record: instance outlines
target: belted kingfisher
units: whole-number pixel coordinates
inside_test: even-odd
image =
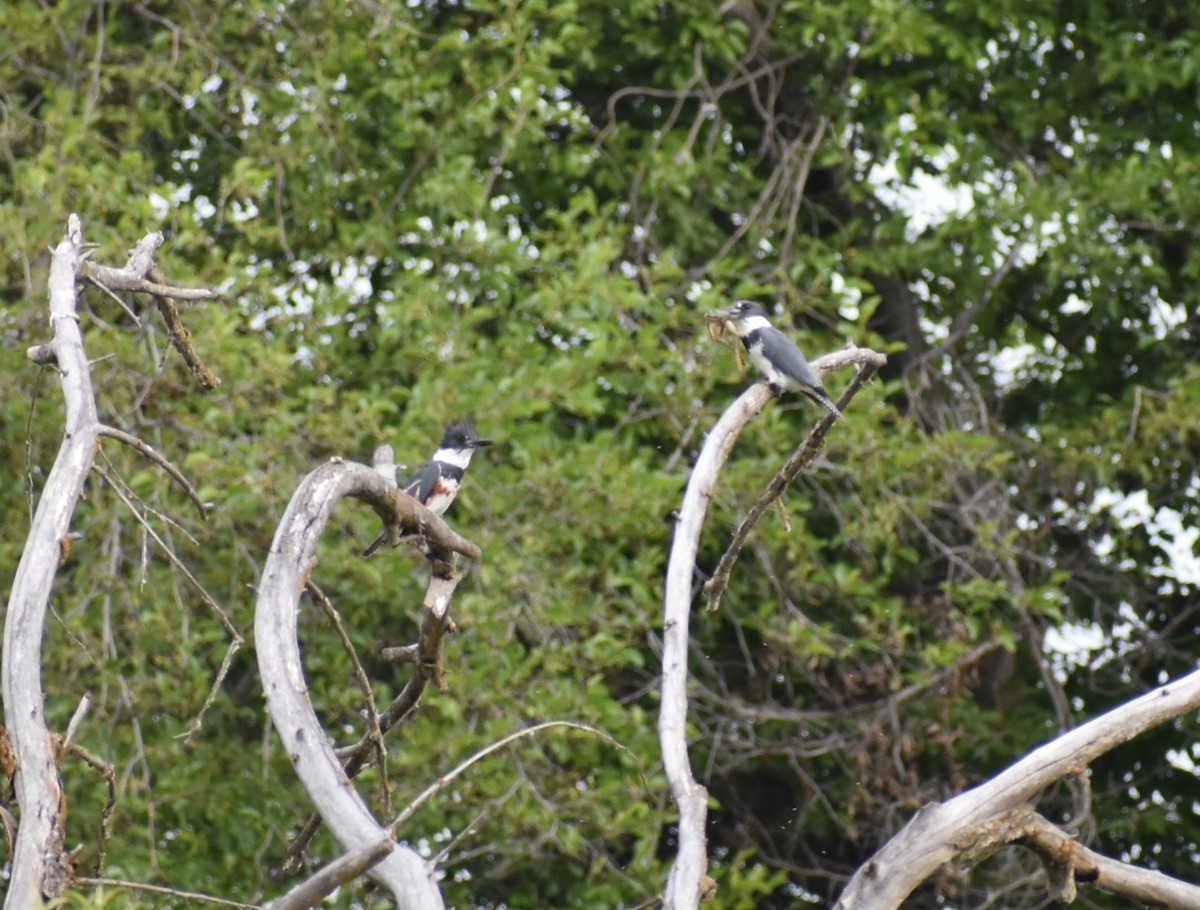
[[[734,325],[751,360],[777,395],[785,390],[796,390],[822,406],[839,419],[843,416],[823,386],[820,378],[793,341],[770,323],[762,307],[754,301],[742,300],[723,310],[718,310],[712,315],[730,320]]]
[[[492,445],[494,440],[477,437],[472,420],[463,419],[447,426],[439,447],[430,460],[423,465],[410,477],[400,483],[400,488],[420,501],[427,509],[439,516],[445,513],[455,498],[466,470],[476,449]],[[370,556],[389,539],[385,529],[364,552],[363,556]]]

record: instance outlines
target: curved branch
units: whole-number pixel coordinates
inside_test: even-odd
[[[135,247],[125,269],[111,269],[86,263],[81,218],[71,213],[65,235],[52,254],[49,279],[51,342],[31,347],[26,353],[34,363],[57,365],[64,396],[65,429],[63,442],[43,489],[13,581],[5,623],[0,673],[6,722],[17,769],[15,784],[21,819],[14,848],[5,906],[19,908],[41,907],[45,900],[59,898],[71,883],[71,860],[64,854],[65,808],[57,765],[58,755],[45,722],[45,699],[40,676],[45,616],[55,573],[74,538],[69,532],[71,518],[95,459],[102,432],[77,312],[77,276],[103,275],[114,281],[133,280],[149,272],[164,238],[158,231],[147,234]],[[159,456],[153,459],[171,469]]]
[[[180,485],[185,493],[197,508],[202,519],[207,519],[208,507],[200,498],[196,490],[181,471],[174,466],[158,451],[138,437],[111,426],[101,425],[98,429],[100,435],[111,438],[130,446],[161,468]]]
[[[432,576],[422,604],[419,639],[414,643],[380,649],[385,659],[416,665],[414,671],[401,691],[377,718],[381,732],[385,733],[402,720],[415,708],[430,681],[442,686],[444,673],[440,658],[441,641],[452,625],[448,612],[449,600],[460,580],[450,564],[433,561]],[[375,748],[373,734],[369,732],[356,743],[337,751],[337,755],[344,763],[344,771],[348,778],[353,778],[366,767]],[[293,873],[299,870],[305,850],[320,827],[320,814],[313,813],[293,840],[281,869],[286,873]]]
[[[312,876],[299,884],[285,895],[266,904],[263,910],[305,910],[320,903],[340,886],[347,884],[380,862],[395,849],[395,841],[388,835],[375,842],[370,842],[330,863]]]
[[[576,722],[559,720],[543,722],[511,733],[484,747],[438,778],[408,804],[391,823],[390,829],[397,833],[418,809],[474,765],[498,751],[505,746],[519,739],[534,736],[546,730],[562,728],[590,733],[633,758],[633,752],[608,734],[594,727]]]
[[[321,727],[309,698],[297,641],[298,598],[315,563],[316,545],[335,505],[342,498],[355,497],[375,507],[391,530],[422,534],[435,565],[430,585],[435,603],[431,605],[445,617],[455,579],[452,570],[455,553],[478,559],[479,549],[452,531],[443,521],[370,467],[336,460],[316,469],[302,481],[280,522],[261,578],[255,622],[258,661],[271,717],[284,742],[297,773],[338,842],[350,853],[387,835],[354,788]],[[443,904],[429,865],[411,849],[398,847],[369,872],[372,877],[390,891],[401,908],[441,908]]]
[[[707,863],[705,833],[707,791],[692,775],[687,746],[687,691],[689,624],[692,599],[692,583],[699,538],[720,469],[742,428],[763,409],[773,395],[764,383],[754,383],[726,410],[706,439],[686,489],[669,558],[664,601],[662,695],[658,727],[665,772],[680,814],[677,856],[670,871],[664,898],[665,910],[692,910],[700,901]]]
[[[45,699],[41,681],[41,659],[45,617],[54,576],[61,561],[61,543],[68,535],[70,521],[95,457],[99,425],[89,367],[78,322],[75,274],[83,255],[82,223],[76,214],[70,215],[66,235],[53,252],[49,280],[53,360],[58,364],[65,405],[65,436],[43,490],[13,582],[4,627],[3,655],[0,659],[5,719],[18,768],[15,780],[17,799],[21,812],[5,906],[15,908],[42,907],[43,900],[61,897],[69,882],[70,864],[64,853],[65,809],[54,747],[45,720]]]
[[[1127,703],[1044,744],[994,778],[946,802],[931,804],[921,809],[904,828],[854,874],[835,906],[835,910],[886,910],[898,907],[918,885],[944,864],[995,836],[995,828],[1007,825],[1007,815],[1024,809],[1042,789],[1066,776],[1083,773],[1091,761],[1153,727],[1200,708],[1200,670]],[[1198,902],[1170,906],[1200,906]]]
[[[1051,899],[1068,904],[1076,899],[1076,883],[1087,884],[1147,905],[1169,907],[1175,910],[1200,910],[1200,887],[1171,877],[1155,870],[1142,868],[1100,854],[1080,844],[1042,816],[1030,810],[1030,817],[1017,843],[1037,853],[1046,867],[1051,886]]]
[[[796,477],[812,460],[823,446],[825,438],[835,419],[831,414],[825,414],[808,436],[787,460],[737,528],[731,541],[712,576],[703,586],[709,600],[707,612],[714,612],[718,609],[721,596],[728,584],[732,569],[747,538],[769,506],[783,493]],[[858,366],[858,372],[838,399],[837,406],[843,412],[852,399],[886,362],[886,356],[875,351],[850,345],[843,349],[817,359],[810,364],[821,374],[852,365]]]

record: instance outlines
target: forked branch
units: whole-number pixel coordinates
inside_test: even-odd
[[[738,526],[731,541],[712,576],[704,586],[704,591],[708,598],[707,612],[715,612],[719,607],[721,595],[727,587],[733,567],[750,533],[772,503],[776,501],[823,447],[826,436],[834,421],[832,415],[826,414],[787,460]],[[847,405],[886,362],[886,356],[869,349],[849,346],[841,350],[824,356],[812,362],[813,369],[822,374],[851,365],[858,367],[856,375],[841,395],[837,403],[840,410],[845,412]]]
[[[693,576],[699,539],[720,470],[743,427],[762,411],[772,394],[767,384],[759,382],[751,386],[725,411],[707,437],[688,482],[670,554],[664,600],[662,702],[660,710],[659,733],[666,775],[680,814],[677,855],[670,871],[663,902],[666,910],[692,910],[709,890],[705,836],[707,790],[692,775],[688,752],[687,717],[688,648]],[[850,365],[859,365],[859,374],[843,394],[838,406],[844,407],[884,360],[883,356],[869,350],[851,347],[815,360],[812,367],[822,372]],[[801,453],[818,449],[834,418],[827,416],[789,462],[798,460],[797,472],[804,464]],[[746,535],[754,523],[743,522]],[[762,510],[775,497],[763,499]],[[729,557],[730,568],[737,553]]]
[[[1136,900],[1148,900],[1152,889],[1171,908],[1200,908],[1200,888],[1111,860],[1101,863],[1098,854],[1080,852],[1076,861],[1061,841],[1051,850],[1051,831],[1032,816],[1032,805],[1040,791],[1069,775],[1084,773],[1093,760],[1153,727],[1200,708],[1200,670],[1135,699],[1059,736],[1032,752],[1000,774],[950,800],[922,807],[907,825],[854,874],[833,910],[888,910],[899,907],[911,892],[944,864],[961,857],[970,860],[982,848],[1019,840],[1044,855],[1057,856],[1059,864],[1070,862],[1075,870],[1093,870],[1081,877],[1072,871],[1072,884],[1100,875],[1092,883]],[[1068,887],[1059,875],[1058,894]]]
[[[34,363],[56,366],[64,398],[64,439],[44,486],[14,578],[7,609],[0,666],[5,716],[18,773],[14,783],[22,817],[14,846],[5,907],[34,908],[62,896],[71,883],[71,862],[64,849],[65,810],[54,742],[45,723],[45,699],[41,681],[41,656],[46,614],[54,576],[71,541],[70,522],[96,455],[101,428],[78,316],[77,278],[82,275],[101,275],[118,282],[147,274],[163,241],[161,233],[150,233],[137,244],[125,269],[111,269],[86,263],[81,219],[72,213],[64,237],[52,254],[49,281],[51,341],[31,347],[27,353]]]
[[[350,496],[371,504],[395,535],[410,534],[421,536],[434,567],[425,603],[441,626],[448,622],[449,601],[458,579],[453,570],[456,554],[478,559],[481,551],[374,468],[336,460],[313,471],[301,483],[280,522],[260,581],[255,627],[258,661],[271,716],[297,773],[329,829],[346,852],[355,852],[386,837],[388,831],[371,814],[330,744],[308,696],[297,637],[298,598],[315,566],[316,546],[337,501]],[[444,906],[430,866],[410,848],[398,846],[369,871],[370,876],[391,892],[398,905],[413,910]],[[385,710],[379,721],[385,730],[389,714]]]

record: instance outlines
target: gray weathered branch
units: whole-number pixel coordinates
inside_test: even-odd
[[[1200,910],[1200,887],[1171,877],[1155,870],[1143,868],[1105,856],[1082,845],[1029,807],[1029,817],[1017,842],[1038,854],[1047,870],[1050,898],[1061,903],[1075,902],[1077,895],[1077,884],[1087,884],[1150,906],[1170,907],[1174,910]]]
[[[62,896],[72,880],[71,860],[64,852],[65,810],[57,764],[58,755],[45,722],[45,699],[41,681],[42,638],[54,575],[76,535],[70,532],[71,518],[95,458],[102,432],[77,312],[77,276],[92,272],[113,276],[143,275],[152,269],[163,235],[151,232],[137,244],[125,269],[106,269],[86,262],[81,220],[72,213],[65,236],[52,253],[49,280],[51,341],[31,347],[26,353],[35,364],[56,365],[64,397],[65,427],[63,442],[45,484],[12,585],[5,622],[0,672],[6,723],[17,768],[14,786],[21,811],[5,903],[5,908],[34,908]],[[121,434],[118,438],[152,452],[145,444]],[[177,471],[171,474],[190,488]]]
[[[659,733],[666,776],[680,813],[677,856],[670,871],[664,898],[664,910],[690,910],[698,906],[707,865],[705,827],[707,791],[692,775],[687,744],[687,692],[689,627],[692,598],[692,582],[699,539],[719,472],[743,426],[763,409],[773,395],[764,383],[754,383],[728,408],[708,435],[689,480],[678,519],[668,565],[664,602],[662,703],[660,708]]]
[[[714,612],[718,609],[721,596],[727,586],[735,563],[747,538],[771,504],[778,499],[804,468],[808,466],[822,447],[826,436],[835,421],[827,412],[773,478],[763,493],[737,527],[731,541],[703,591],[709,597],[708,612]],[[813,368],[820,374],[851,366],[859,368],[856,375],[839,397],[838,406],[844,413],[849,403],[886,362],[886,356],[870,349],[849,345],[843,349],[823,356],[812,362]]]
[[[314,565],[317,544],[336,502],[348,496],[370,503],[393,531],[423,536],[434,566],[422,615],[437,612],[437,621],[443,625],[457,578],[453,572],[455,553],[478,559],[480,551],[381,473],[364,465],[335,461],[317,468],[302,481],[280,522],[260,582],[255,627],[258,660],[271,718],[284,742],[297,773],[324,820],[345,851],[353,852],[388,835],[387,829],[379,824],[351,783],[318,720],[308,696],[297,639],[297,614],[300,594]],[[369,871],[370,876],[391,892],[399,907],[417,910],[444,906],[430,866],[411,849],[399,846]]]
[[[1069,775],[1085,773],[1088,765],[1098,757],[1150,729],[1200,707],[1200,670],[1131,701],[1041,746],[997,776],[946,802],[923,807],[907,825],[854,874],[835,906],[835,910],[887,910],[898,907],[915,888],[946,863],[971,852],[983,839],[994,838],[997,825],[1007,828],[1008,814],[1023,811],[1044,788]],[[1188,899],[1168,902],[1169,907],[1200,907],[1200,889],[1172,880],[1177,895],[1187,888]],[[1121,886],[1122,876],[1112,875],[1101,887],[1134,896],[1133,885]],[[1027,832],[1015,825],[1013,837],[1000,840],[1019,839]]]
[[[707,863],[705,844],[706,790],[692,775],[688,753],[686,731],[689,627],[695,562],[699,539],[720,470],[743,427],[756,416],[773,396],[768,386],[762,382],[753,384],[724,413],[706,439],[689,480],[676,528],[668,566],[664,603],[662,703],[660,709],[659,732],[666,774],[680,813],[677,856],[669,875],[663,906],[669,910],[691,910],[711,888],[711,881],[705,874]],[[816,359],[812,365],[822,373],[852,365],[859,366],[859,372],[840,398],[843,409],[886,358],[867,349],[851,346]],[[739,530],[743,541],[757,517],[806,463],[803,453],[817,450],[834,419],[828,415],[789,460],[760,502],[760,511],[747,518]],[[723,577],[726,581],[738,552],[732,546],[723,561]],[[784,485],[774,488],[782,476]]]
[[[395,849],[395,841],[388,835],[374,842],[369,842],[332,862],[279,898],[265,905],[264,910],[303,910],[315,906],[340,886],[347,884],[379,863]]]
[[[78,323],[75,275],[83,253],[82,224],[74,213],[68,220],[67,234],[54,250],[49,275],[51,343],[64,397],[65,417],[64,438],[38,505],[12,585],[5,622],[2,663],[3,700],[7,727],[17,764],[16,793],[21,813],[4,907],[20,910],[42,906],[45,900],[61,897],[69,883],[70,867],[64,851],[65,821],[61,785],[51,735],[45,723],[45,700],[41,682],[42,643],[47,607],[64,540],[97,449],[99,426],[89,368]]]

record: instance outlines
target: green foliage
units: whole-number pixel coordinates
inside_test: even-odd
[[[635,906],[660,890],[675,844],[656,736],[659,603],[672,517],[703,434],[747,380],[705,335],[701,311],[736,294],[774,302],[813,355],[852,339],[890,352],[886,374],[857,398],[816,465],[787,496],[790,530],[770,514],[750,540],[719,614],[696,617],[692,756],[714,799],[708,838],[720,907],[820,905],[918,806],[981,780],[1050,736],[1194,665],[1197,626],[1188,538],[1197,516],[1197,248],[1196,27],[1181,4],[1086,4],[791,0],[778,4],[536,2],[43,4],[22,0],[0,10],[0,192],[3,464],[8,473],[0,573],[10,581],[28,522],[27,478],[39,492],[62,432],[57,384],[20,356],[44,337],[47,252],[76,210],[101,262],[117,262],[149,228],[168,232],[161,263],[176,283],[221,286],[222,299],[184,314],[222,386],[200,395],[145,301],[132,301],[141,325],[91,290],[82,317],[103,419],[138,434],[181,466],[216,509],[204,522],[161,474],[109,439],[98,462],[149,508],[148,521],[247,635],[259,573],[278,519],[302,475],[330,456],[364,460],[385,440],[411,466],[427,457],[446,421],[467,413],[502,443],[479,458],[450,520],[486,554],[458,591],[447,681],[391,739],[393,805],[399,806],[475,750],[530,722],[566,718],[603,728],[633,754],[575,735],[522,743],[475,769],[412,818],[404,835],[429,854],[449,846],[443,888],[453,907]],[[107,873],[256,901],[283,889],[272,873],[310,809],[265,715],[249,641],[192,741],[178,739],[195,720],[230,641],[212,611],[97,474],[73,524],[84,535],[60,573],[45,653],[49,719],[61,730],[85,690],[96,699],[79,742],[113,765],[117,789]],[[1166,755],[1196,737],[1189,719],[1098,762],[1084,814],[1098,849],[1186,875],[1196,849],[1196,774]],[[381,703],[401,690],[406,673],[376,657],[379,646],[411,640],[424,568],[403,550],[360,560],[378,520],[350,504],[338,510],[314,576],[340,608]],[[743,434],[717,489],[698,565],[711,571],[736,523],[814,417],[804,403],[783,399]],[[363,733],[362,701],[337,638],[310,604],[300,631],[315,701],[340,742]],[[1040,905],[1036,871],[1007,852],[971,873],[948,873],[913,897],[913,906],[981,906],[1003,887],[1008,907]],[[94,863],[105,783],[85,765],[68,761],[69,841]],[[930,218],[908,217],[904,200],[943,186],[969,201]],[[101,890],[69,899],[80,906],[158,906],[157,899]],[[1067,786],[1042,801],[1051,818],[1079,815],[1079,789]],[[368,773],[363,787],[384,812],[381,779]],[[338,906],[360,906],[364,890],[343,889]],[[337,854],[320,836],[315,861]]]

